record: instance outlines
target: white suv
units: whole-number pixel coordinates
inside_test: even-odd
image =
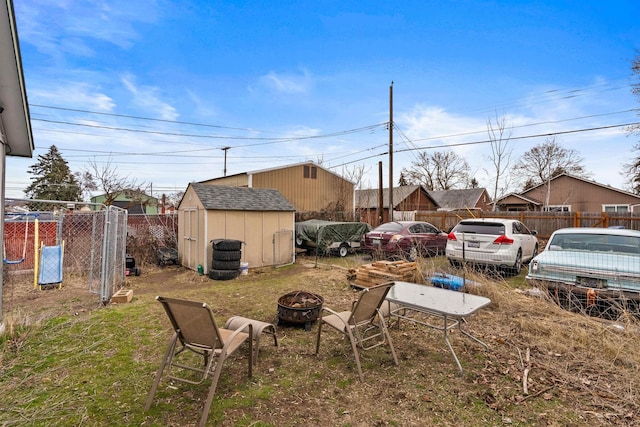
[[[466,263],[487,267],[499,268],[517,275],[521,270],[523,263],[527,263],[538,254],[538,243],[535,231],[531,231],[519,221],[510,219],[490,218],[483,218],[479,219],[467,219],[459,222],[449,234],[446,249],[446,255],[450,263],[456,267]]]

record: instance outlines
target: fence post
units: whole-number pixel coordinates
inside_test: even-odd
[[[580,227],[581,223],[580,212],[576,211],[573,216],[573,226],[576,227]]]

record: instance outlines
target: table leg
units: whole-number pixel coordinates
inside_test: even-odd
[[[463,376],[463,371],[461,365],[453,348],[449,340],[448,336],[448,332],[447,315],[444,315],[444,338],[447,345],[458,367],[460,377],[461,376]]]
[[[461,328],[461,322],[459,322],[458,325],[458,327],[461,333],[483,346],[487,351],[489,348],[487,344],[477,338],[465,331]]]

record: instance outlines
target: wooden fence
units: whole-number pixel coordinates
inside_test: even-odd
[[[598,227],[605,228],[613,226],[620,226],[627,229],[640,230],[640,213],[604,213],[582,212],[533,212],[529,211],[513,212],[502,212],[462,211],[449,212],[441,211],[416,211],[415,220],[428,222],[446,231],[450,231],[460,220],[471,218],[493,218],[516,219],[522,222],[530,229],[536,231],[539,237],[548,238],[556,229],[571,227]]]

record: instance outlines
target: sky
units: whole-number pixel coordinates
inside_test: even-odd
[[[631,93],[632,84],[640,81],[631,72],[631,63],[640,50],[640,4],[637,0],[591,1],[457,1],[435,0],[303,1],[21,0],[14,3],[35,147],[34,158],[7,157],[6,196],[20,198],[33,177],[28,169],[55,144],[73,172],[107,167],[145,187],[154,197],[184,191],[189,183],[220,177],[228,175],[311,161],[344,176],[363,170],[362,188],[378,188],[378,163],[382,162],[384,187],[389,187],[389,120],[393,117],[393,184],[397,184],[402,168],[410,168],[420,152],[452,150],[470,164],[472,174],[482,187],[493,188],[495,177],[487,131],[488,121],[505,121],[512,163],[551,135],[561,147],[578,152],[592,180],[627,190],[622,166],[631,159],[640,137],[627,132],[629,124],[640,122],[640,100]],[[504,191],[518,191],[518,183],[510,179],[500,184]]]

